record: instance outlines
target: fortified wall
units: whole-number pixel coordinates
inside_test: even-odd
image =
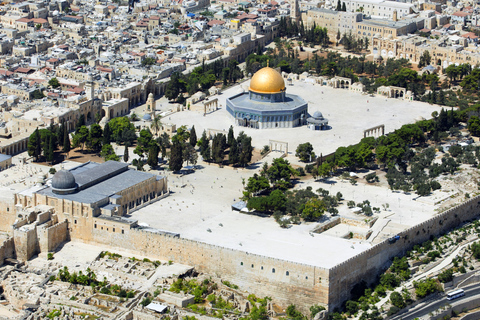
[[[349,299],[351,290],[355,284],[363,280],[369,283],[373,282],[376,278],[372,275],[379,275],[387,266],[390,260],[397,256],[402,256],[415,245],[421,243],[430,239],[430,236],[437,236],[445,233],[463,223],[470,221],[479,217],[480,213],[480,195],[462,204],[438,214],[424,222],[399,233],[400,239],[393,243],[388,240],[383,241],[370,249],[363,252],[341,263],[330,269],[330,274],[329,307],[335,307],[340,306],[343,301]]]
[[[416,244],[429,240],[430,236],[437,236],[479,216],[480,212],[480,195],[456,207],[443,212],[420,224],[399,233],[400,239],[393,243],[387,240],[329,269],[264,256],[181,238],[177,235],[134,228],[127,230],[123,233],[110,233],[97,229],[92,229],[91,243],[116,247],[121,243],[122,249],[149,256],[194,266],[199,271],[212,274],[235,283],[245,290],[253,292],[260,296],[270,296],[275,297],[276,302],[283,306],[293,303],[305,309],[314,304],[322,304],[332,309],[339,306],[350,297],[352,287],[361,281],[372,282],[376,278],[371,276],[383,272],[393,257],[403,255]]]
[[[244,290],[254,293],[259,296],[268,296],[275,297],[276,302],[285,307],[292,303],[306,307],[315,304],[328,305],[329,289],[329,273],[328,269],[259,255],[237,250],[181,238],[177,235],[171,234],[147,231],[135,227],[122,233],[109,233],[94,228],[92,234],[92,243],[117,247],[120,242],[123,248],[135,253],[194,266],[198,271],[213,274],[220,278],[230,281],[238,285]]]

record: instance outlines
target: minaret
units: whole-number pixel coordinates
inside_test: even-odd
[[[297,24],[299,23],[301,19],[301,15],[300,8],[298,0],[294,0],[294,2],[291,7],[290,14],[290,16],[291,20],[295,21],[296,25]]]

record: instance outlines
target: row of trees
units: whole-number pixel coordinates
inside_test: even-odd
[[[202,63],[202,66],[197,67],[189,74],[185,75],[179,72],[174,72],[171,76],[165,91],[165,96],[170,100],[174,100],[178,102],[184,102],[184,93],[191,95],[199,91],[205,92],[217,82],[220,78],[225,86],[229,84],[236,83],[237,80],[243,77],[243,74],[238,66],[238,62],[235,60],[230,60],[227,67],[223,67],[223,62],[219,60],[209,64]]]
[[[247,136],[242,130],[235,139],[233,126],[230,126],[227,136],[221,133],[217,134],[212,138],[210,144],[210,140],[205,130],[202,135],[197,144],[199,148],[200,153],[205,161],[223,164],[227,161],[226,156],[228,153],[228,164],[235,166],[246,166],[251,161],[253,153],[253,148],[251,142],[251,137]]]

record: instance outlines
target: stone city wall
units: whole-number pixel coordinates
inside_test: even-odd
[[[38,235],[39,246],[40,252],[51,252],[55,250],[59,245],[68,240],[68,223],[65,219],[65,221],[60,222],[51,226],[41,229],[37,231]]]
[[[0,266],[3,265],[5,259],[8,258],[13,258],[15,255],[14,239],[12,238],[10,238],[6,240],[0,245]]]
[[[268,257],[237,250],[185,239],[170,235],[145,231],[133,228],[122,233],[109,233],[95,228],[92,232],[92,242],[118,248],[157,259],[168,260],[193,266],[199,271],[211,274],[238,285],[243,290],[254,293],[258,296],[270,296],[275,297],[275,301],[285,307],[292,303],[299,305],[306,311],[308,307],[314,304],[320,304],[327,305],[329,294],[329,273],[328,269]]]
[[[13,233],[14,235],[14,241],[17,260],[22,261],[26,261],[30,259],[38,250],[38,245],[36,228],[28,229],[24,227],[21,229],[14,229]]]
[[[446,232],[463,223],[479,217],[480,211],[480,195],[464,203],[437,215],[418,225],[412,227],[398,234],[401,238],[392,244],[388,239],[371,248],[345,261],[330,269],[329,307],[339,307],[343,301],[349,299],[351,290],[355,284],[363,280],[369,283],[373,282],[376,278],[372,275],[378,275],[387,267],[389,262],[393,257],[403,255],[416,244],[429,240],[430,236],[437,236]]]

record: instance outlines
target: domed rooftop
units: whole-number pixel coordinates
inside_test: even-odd
[[[321,112],[317,111],[315,113],[314,111],[313,118],[319,119],[323,119],[323,116]]]
[[[146,121],[151,121],[152,119],[150,114],[146,114],[141,118]]]
[[[62,192],[66,192],[73,191],[76,189],[77,185],[74,177],[72,173],[66,170],[61,170],[56,173],[55,174],[52,179],[52,189],[55,191]]]
[[[279,72],[269,67],[265,67],[255,73],[252,78],[250,84],[249,90],[258,93],[277,93],[285,91],[285,85],[284,80]]]

